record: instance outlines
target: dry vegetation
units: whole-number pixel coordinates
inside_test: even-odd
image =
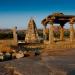
[[[10,51],[12,50],[10,46],[12,44],[12,40],[0,40],[0,51],[6,52],[7,51],[11,52]]]

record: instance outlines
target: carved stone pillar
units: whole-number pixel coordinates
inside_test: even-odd
[[[14,27],[13,30],[13,44],[16,45],[18,44],[17,36],[17,32],[16,31],[17,27]]]
[[[64,28],[62,26],[60,29],[60,40],[64,40]]]
[[[70,41],[72,42],[74,39],[74,30],[73,25],[74,24],[70,23]]]
[[[54,42],[54,38],[53,29],[53,25],[52,23],[49,29],[49,44],[52,44]]]
[[[73,42],[74,38],[74,30],[73,26],[75,19],[73,18],[71,18],[70,21],[70,41]]]
[[[45,41],[47,38],[46,31],[45,33],[46,29],[46,26],[44,26],[43,33],[43,37]]]

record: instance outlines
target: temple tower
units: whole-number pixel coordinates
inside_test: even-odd
[[[28,27],[25,38],[25,42],[28,43],[35,43],[39,41],[38,33],[36,25],[33,19],[32,18],[29,20]]]

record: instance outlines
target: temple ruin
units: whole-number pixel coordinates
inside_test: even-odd
[[[43,39],[41,44],[40,42],[39,38],[40,39],[38,35],[38,31],[34,20],[33,19],[33,18],[30,19],[28,23],[28,27],[26,31],[25,38],[21,43],[23,42],[24,43],[32,43],[30,44],[34,43],[38,43],[37,44],[39,47],[38,41],[40,43],[40,47],[42,44],[42,48],[51,49],[63,49],[68,48],[66,49],[71,48],[75,48],[75,34],[74,36],[75,33],[73,25],[74,25],[75,21],[75,16],[73,15],[65,15],[62,13],[53,13],[53,14],[48,16],[40,22],[42,23],[44,28],[43,29],[43,33],[42,31],[43,35],[42,37]],[[17,37],[17,29],[15,26],[12,30],[13,34],[13,39],[9,40],[5,40],[11,45],[19,46],[18,45],[18,43],[19,41]],[[55,37],[54,36],[54,24],[59,24],[60,25],[59,28],[60,34],[59,32],[60,35],[58,39]],[[67,25],[71,25],[70,26],[69,30],[70,34],[68,38],[65,38],[64,33],[64,27],[66,23],[70,23]],[[46,32],[47,28],[47,25],[49,25],[48,31],[48,35]],[[6,41],[4,40],[2,41],[0,42],[2,42]]]
[[[28,27],[25,38],[25,42],[28,43],[36,43],[40,40],[39,39],[37,28],[34,20],[32,18],[29,20]]]
[[[56,49],[71,48],[75,48],[75,41],[74,37],[75,39],[74,34],[74,27],[73,26],[75,22],[75,16],[73,15],[65,15],[62,13],[53,13],[53,14],[48,16],[40,22],[42,23],[44,28],[43,31],[43,47],[51,49]],[[37,28],[34,20],[32,18],[29,20],[28,27],[28,28],[26,32],[25,38],[24,42],[25,40],[25,43],[38,43],[39,39]],[[54,36],[54,24],[59,24],[60,26],[59,27],[60,31],[60,35],[59,42]],[[69,38],[65,38],[64,35],[64,25],[68,22],[70,25],[70,29],[69,30],[70,34]],[[17,45],[18,44],[17,40],[18,42],[17,38],[16,29],[15,27],[13,31],[14,40],[14,44]],[[49,27],[48,33],[49,31],[49,35],[46,34],[47,25],[51,25]],[[47,41],[47,36],[49,38]],[[58,42],[55,42],[56,41]]]
[[[44,25],[43,34],[45,38],[44,39],[44,45],[45,43],[46,47],[55,49],[53,48],[57,49],[56,48],[62,49],[60,48],[75,48],[75,42],[74,31],[74,27],[73,26],[75,22],[75,16],[73,15],[65,15],[62,13],[55,13],[53,14],[48,16],[44,19],[42,21],[43,27]],[[54,42],[54,38],[55,39],[53,31],[54,31],[53,26],[55,24],[60,24],[60,38],[58,42]],[[69,22],[70,26],[70,30],[69,28],[70,32],[70,36],[69,37],[71,38],[65,39],[64,36],[64,27],[65,23],[66,23]],[[48,24],[50,24],[49,31],[49,40],[47,40],[47,36],[45,32],[47,25]],[[47,44],[47,45],[46,46],[46,44]]]

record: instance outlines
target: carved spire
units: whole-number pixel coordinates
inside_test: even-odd
[[[32,43],[38,41],[38,34],[36,25],[34,20],[33,19],[32,17],[29,21],[28,26],[27,32],[26,33],[25,42],[30,43]]]

